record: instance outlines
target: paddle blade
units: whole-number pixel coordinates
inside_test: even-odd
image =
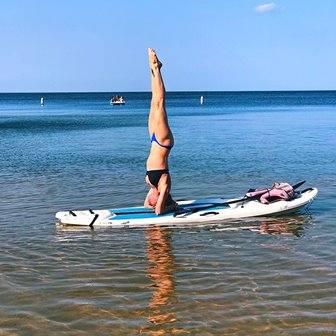
[[[294,185],[292,185],[293,189],[297,189],[298,188],[306,182],[307,181],[303,180],[299,182]]]

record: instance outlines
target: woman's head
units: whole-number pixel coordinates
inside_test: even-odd
[[[159,192],[157,190],[151,189],[151,191],[149,195],[148,196],[148,200],[149,204],[153,207],[155,207],[158,201],[159,196]]]

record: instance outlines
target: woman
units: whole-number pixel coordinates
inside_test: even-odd
[[[169,127],[165,106],[165,89],[160,69],[162,65],[153,49],[148,48],[149,58],[149,63],[151,74],[151,81],[152,97],[148,123],[148,128],[151,141],[151,147],[149,156],[147,160],[147,165],[146,182],[150,187],[144,203],[144,207],[155,209],[155,213],[158,215],[177,209],[177,204],[170,195],[171,183],[168,166],[168,156],[174,144],[174,140],[173,135]]]

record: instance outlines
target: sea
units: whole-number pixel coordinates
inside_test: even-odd
[[[306,180],[302,188],[317,187],[320,193],[307,210],[287,216],[225,221],[213,224],[175,227],[147,227],[139,229],[97,229],[65,227],[58,225],[55,213],[62,210],[103,209],[141,205],[146,194],[145,173],[150,144],[147,122],[151,96],[149,92],[61,93],[0,93],[0,336],[31,335],[157,335],[336,335],[336,91],[290,91],[286,92],[167,92],[166,103],[169,122],[176,142],[169,159],[173,199],[226,198],[243,196],[250,188],[270,187],[273,182],[295,183]],[[123,106],[110,106],[109,99],[116,94],[124,95],[127,103]],[[44,105],[39,104],[44,96]]]

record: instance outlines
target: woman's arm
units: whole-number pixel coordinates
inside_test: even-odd
[[[159,199],[157,205],[155,208],[155,211],[157,215],[161,215],[166,213],[169,212],[174,211],[178,209],[178,203],[174,201],[171,199],[172,200],[168,202],[171,204],[167,205],[166,202],[169,195],[170,189],[171,188],[168,188],[162,198],[162,202],[159,196]],[[160,196],[162,195],[160,192]]]
[[[168,185],[167,185],[160,187],[160,192],[158,200],[156,205],[155,210],[156,215],[160,215],[165,213],[167,211],[165,207],[165,202],[167,197],[169,193],[170,188],[168,188]]]

